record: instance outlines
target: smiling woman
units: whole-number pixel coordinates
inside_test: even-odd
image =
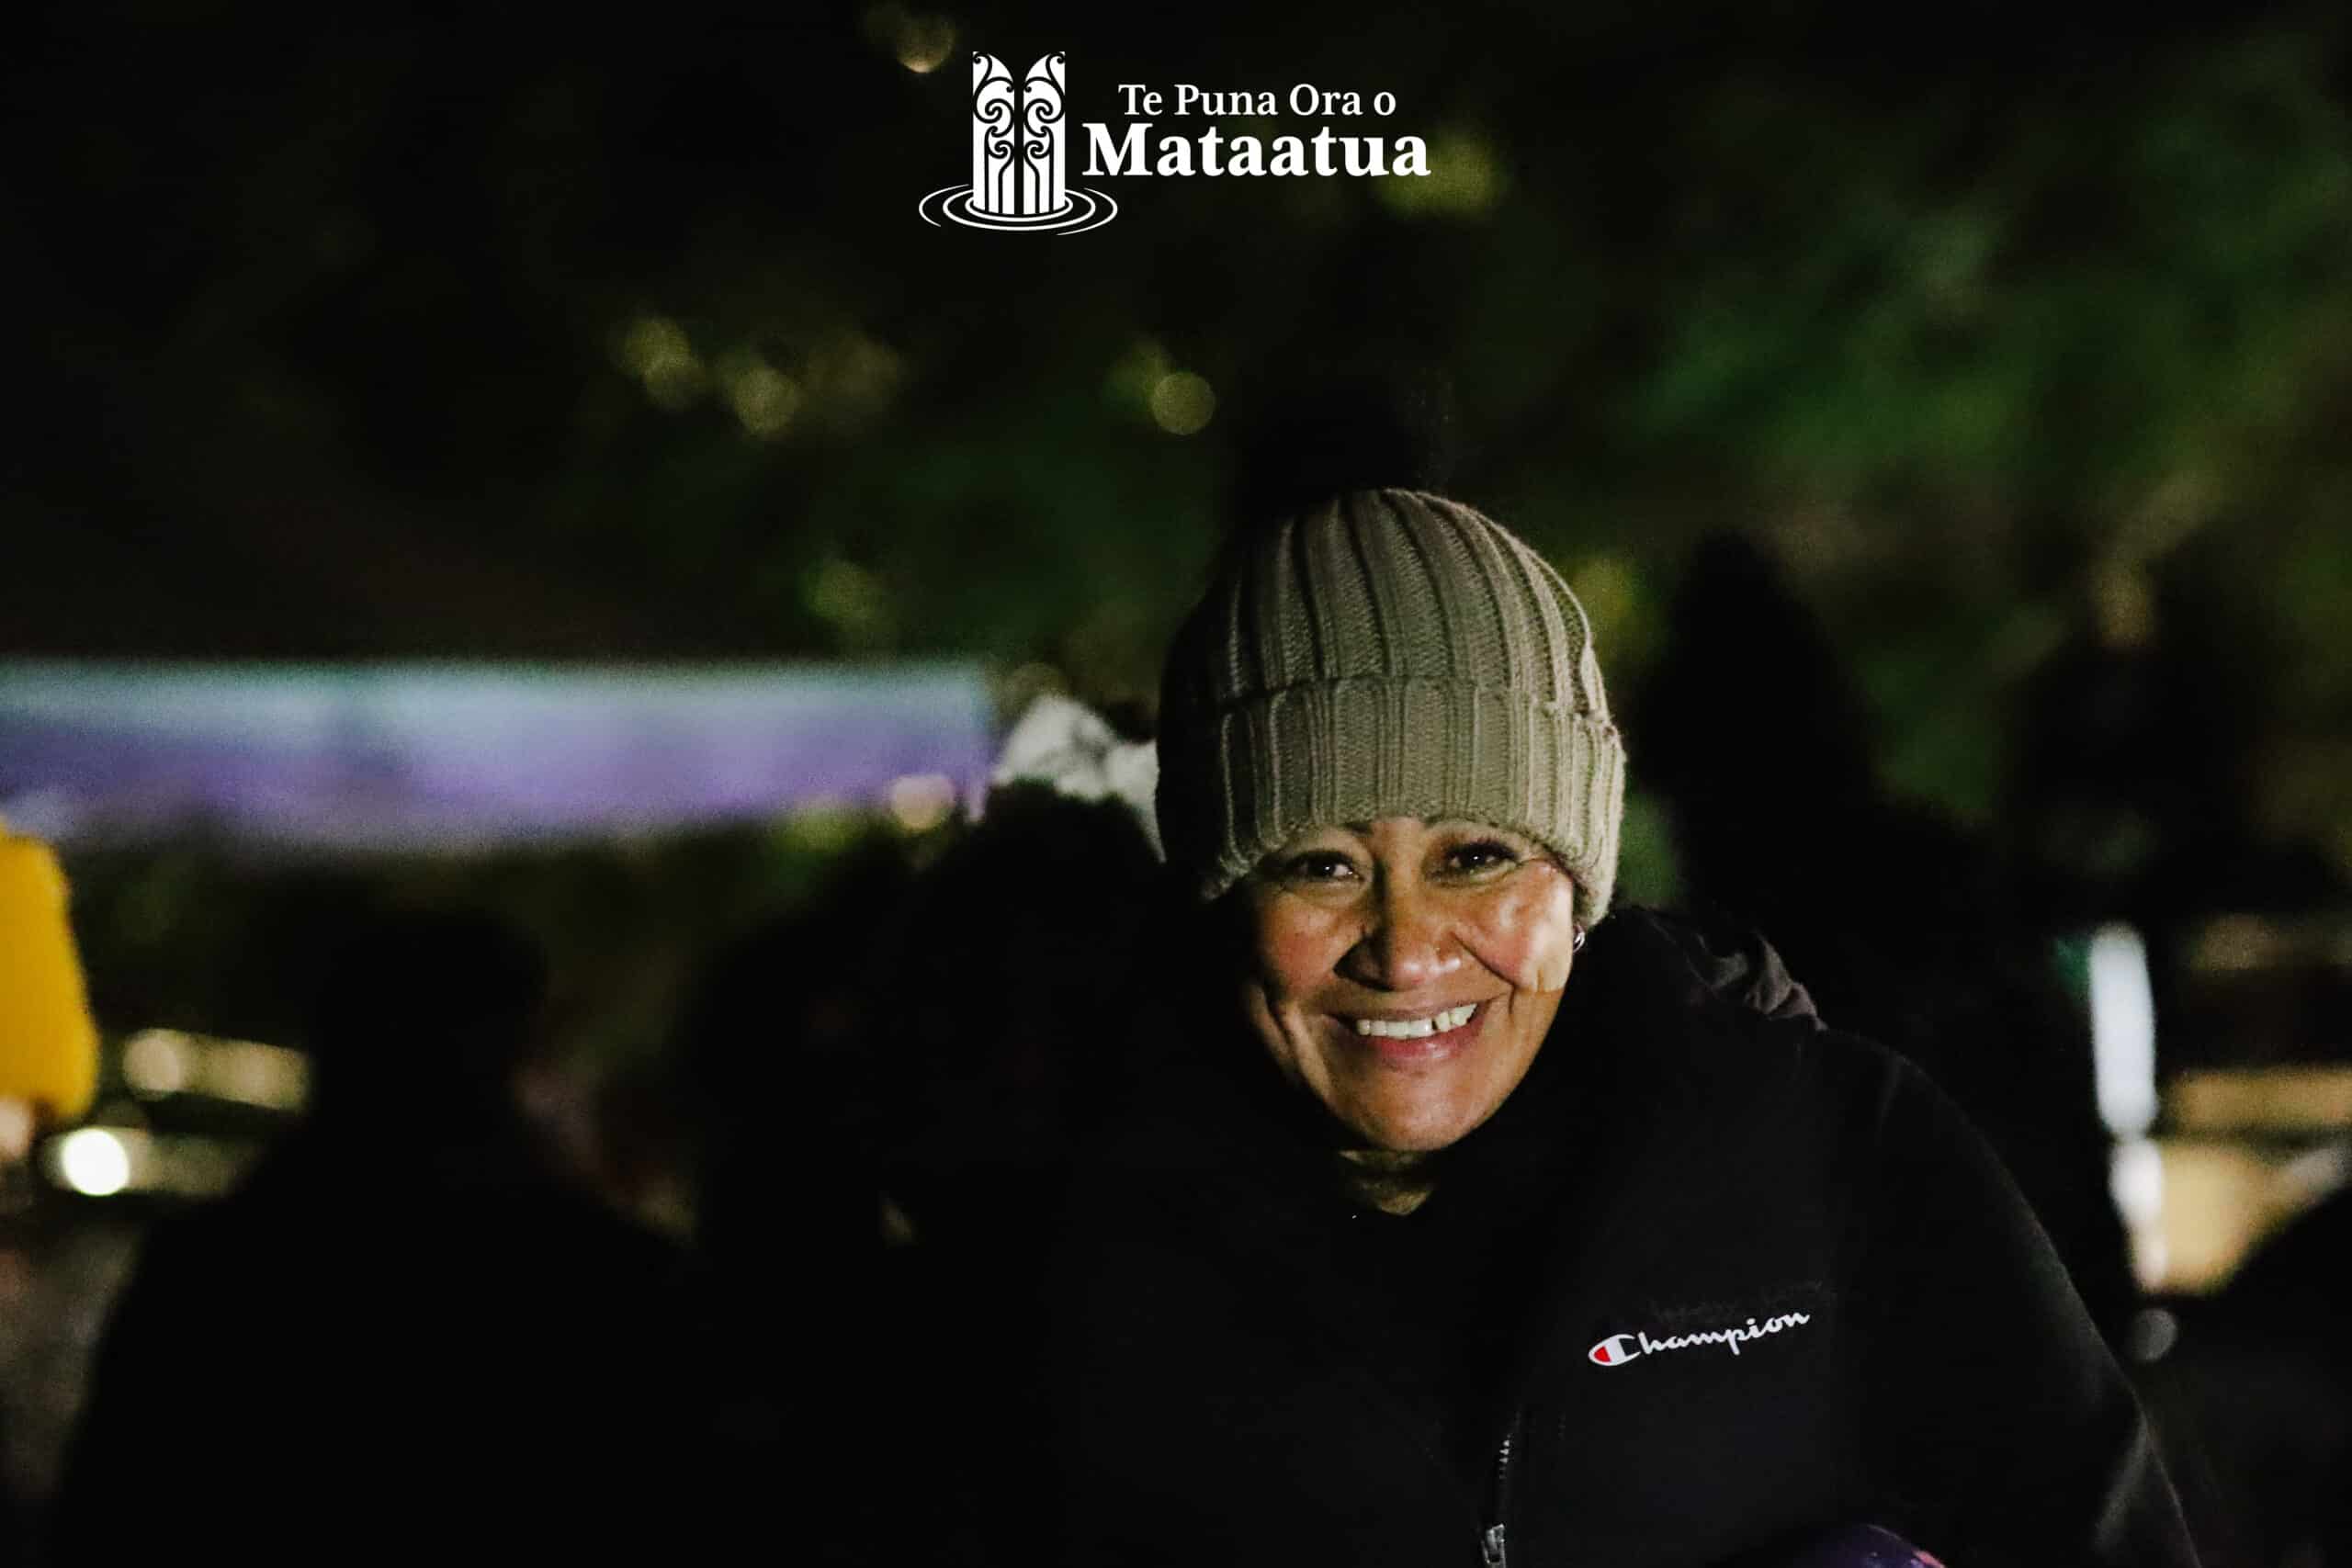
[[[1638,909],[1611,915],[1625,765],[1585,613],[1552,566],[1491,518],[1424,490],[1348,490],[1239,531],[1170,649],[1162,682],[1157,815],[1172,879],[1189,900],[1132,987],[1158,1050],[1082,1173],[1049,1337],[1067,1560],[1091,1563],[1442,1564],[1701,1567],[1915,1562],[1890,1529],[1958,1563],[2189,1565],[2194,1560],[2140,1411],[2034,1222],[1979,1140],[1918,1073],[1875,1046],[1826,1031],[1768,950],[1732,964],[1687,925]]]
[[[1275,852],[1242,883],[1257,963],[1243,980],[1243,1011],[1286,1077],[1310,1091],[1370,1149],[1408,1156],[1446,1147],[1485,1122],[1521,1082],[1550,1029],[1579,938],[1574,917],[1574,880],[1556,857],[1532,840],[1478,822],[1398,818],[1310,830]],[[1408,1213],[1427,1189],[1393,1191],[1399,1165],[1386,1161],[1384,1210]]]

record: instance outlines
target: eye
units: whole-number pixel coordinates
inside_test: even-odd
[[[1289,857],[1280,863],[1279,874],[1287,880],[1308,882],[1327,882],[1342,880],[1355,875],[1355,867],[1347,855],[1338,851],[1326,849],[1307,851]]]
[[[1498,839],[1480,839],[1454,846],[1446,852],[1445,863],[1448,870],[1474,875],[1491,873],[1515,866],[1525,858],[1525,853],[1517,846]]]

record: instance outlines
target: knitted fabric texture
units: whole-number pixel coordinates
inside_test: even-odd
[[[1555,851],[1575,878],[1577,918],[1589,929],[1607,913],[1616,872],[1624,773],[1623,746],[1610,717],[1587,615],[1555,570],[1521,540],[1470,507],[1422,491],[1377,489],[1348,493],[1240,539],[1177,635],[1163,671],[1157,810],[1169,858],[1204,900],[1220,897],[1270,852],[1309,828],[1396,816],[1472,819],[1521,833]]]

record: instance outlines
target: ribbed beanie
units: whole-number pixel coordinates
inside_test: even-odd
[[[1157,815],[1170,863],[1205,900],[1220,897],[1270,852],[1308,828],[1394,816],[1466,818],[1512,829],[1555,851],[1575,878],[1577,917],[1589,929],[1606,914],[1612,892],[1623,810],[1623,748],[1610,716],[1587,615],[1556,570],[1509,530],[1465,505],[1420,491],[1384,489],[1349,491],[1238,539],[1173,642],[1162,675]]]

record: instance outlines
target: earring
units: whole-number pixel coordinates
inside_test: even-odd
[[[1589,933],[1581,922],[1575,922],[1574,927],[1574,935],[1572,944],[1572,952],[1580,952],[1586,942]]]

